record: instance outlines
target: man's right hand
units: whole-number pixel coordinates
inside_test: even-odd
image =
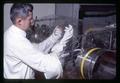
[[[60,42],[61,43],[64,45],[66,45],[66,44],[73,35],[73,29],[72,25],[69,24],[69,26],[64,28],[66,29],[64,30],[65,32],[63,37]]]

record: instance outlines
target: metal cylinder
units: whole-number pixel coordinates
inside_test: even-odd
[[[83,55],[78,55],[77,58],[77,66],[79,63],[79,66],[78,66],[80,69],[80,77],[83,79],[114,79],[116,76],[116,56],[115,52],[109,50],[97,48],[93,48],[91,49],[86,53]]]

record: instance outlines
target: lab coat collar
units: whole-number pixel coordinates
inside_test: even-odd
[[[12,25],[11,28],[13,28],[14,31],[21,34],[22,36],[26,37],[26,32],[18,27],[14,25]]]

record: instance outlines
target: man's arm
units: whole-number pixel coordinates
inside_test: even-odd
[[[48,53],[51,49],[59,40],[62,36],[63,32],[59,26],[56,26],[56,27],[53,32],[50,36],[51,37],[49,37],[45,40],[42,42],[38,44],[33,44],[35,47],[36,45],[38,49],[43,52],[46,53]],[[37,46],[37,45],[38,45],[39,46]]]
[[[62,71],[62,67],[60,62],[56,54],[52,53],[54,54],[48,54],[46,55],[33,48],[33,45],[25,38],[22,39],[18,38],[17,37],[16,42],[20,44],[16,44],[15,44],[11,42],[11,44],[9,41],[10,45],[14,48],[11,48],[11,52],[12,50],[17,57],[18,58],[22,61],[27,65],[38,71],[43,72],[45,73],[45,77],[48,79],[50,79],[50,78],[58,76],[59,77]]]

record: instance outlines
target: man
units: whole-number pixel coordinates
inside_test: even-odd
[[[72,37],[73,33],[73,30],[71,24],[70,26],[65,28],[65,32],[63,37],[60,41],[59,39],[61,38],[61,30],[56,27],[51,36],[39,45],[39,49],[36,49],[26,37],[26,32],[25,32],[31,25],[33,21],[33,15],[32,10],[33,12],[33,6],[30,4],[22,4],[18,3],[20,4],[13,4],[10,11],[10,17],[13,24],[5,33],[4,36],[4,78],[7,79],[34,79],[34,74],[33,69],[38,71],[43,72],[46,79],[57,79],[61,77],[63,72],[61,64],[59,60],[60,53],[63,49],[63,48],[71,37]],[[53,46],[53,48],[50,54],[44,53],[43,52],[43,50],[49,50],[52,48]],[[55,50],[59,45],[60,49]],[[41,49],[42,51],[40,51]]]

